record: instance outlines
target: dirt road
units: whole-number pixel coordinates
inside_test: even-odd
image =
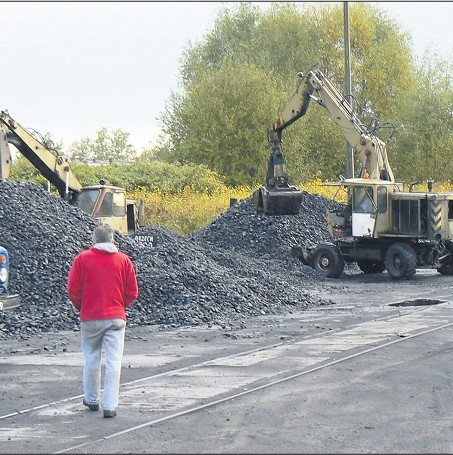
[[[81,405],[81,358],[78,333],[68,332],[38,336],[26,341],[6,341],[0,345],[1,397],[0,428],[0,453],[449,453],[453,453],[453,391],[452,386],[453,280],[432,271],[418,271],[414,279],[394,282],[386,274],[376,275],[350,274],[336,280],[320,281],[319,286],[308,291],[329,300],[330,304],[287,315],[259,317],[245,321],[242,329],[198,328],[162,332],[156,327],[128,328],[118,418],[103,420],[101,412],[90,412]]]

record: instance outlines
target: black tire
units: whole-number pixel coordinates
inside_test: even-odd
[[[450,256],[448,262],[444,264],[437,268],[437,270],[440,274],[445,275],[449,275],[449,276],[453,275],[453,246],[450,242],[446,244],[446,249],[450,252]]]
[[[365,274],[370,274],[381,273],[385,270],[385,266],[384,261],[362,260],[357,260],[357,264],[361,271]]]
[[[410,245],[403,243],[393,243],[387,251],[385,258],[385,266],[390,277],[397,279],[408,278],[413,276],[416,271],[416,255],[414,250]]]
[[[453,275],[453,265],[451,264],[449,265],[444,265],[438,268],[437,269],[437,270],[440,274],[449,276]]]
[[[342,275],[345,265],[344,260],[338,248],[333,245],[319,245],[313,250],[311,262],[314,269],[326,277],[331,278],[337,278]]]

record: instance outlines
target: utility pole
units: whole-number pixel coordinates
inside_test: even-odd
[[[349,22],[349,10],[348,1],[343,2],[344,10],[344,38],[345,60],[345,94],[346,100],[350,103],[352,103],[351,96],[352,95],[351,82],[350,50]],[[347,178],[354,178],[354,157],[352,148],[347,141],[346,146],[346,170]]]

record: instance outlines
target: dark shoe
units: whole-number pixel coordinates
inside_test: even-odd
[[[99,409],[99,404],[95,403],[91,404],[85,401],[85,399],[83,399],[83,405],[87,406],[91,411],[98,411]]]
[[[117,414],[116,410],[104,410],[103,413],[104,418],[112,418],[116,416]]]

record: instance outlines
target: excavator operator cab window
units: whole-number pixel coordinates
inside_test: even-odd
[[[124,192],[116,192],[114,193],[113,194],[113,215],[121,217],[125,215],[127,211],[126,202],[126,196]]]
[[[126,198],[124,192],[118,192],[106,191],[98,213],[98,217],[106,217],[113,216],[118,217],[125,216],[126,212]]]
[[[363,187],[359,186],[353,188],[353,211],[356,213],[371,213],[374,211],[373,196],[373,187]]]
[[[387,211],[388,205],[387,188],[384,186],[379,186],[377,189],[377,208],[379,213],[384,213]]]
[[[453,200],[448,200],[448,220],[451,221],[453,220]]]
[[[99,196],[100,190],[98,189],[89,189],[91,190],[84,189],[78,196],[75,205],[83,211],[88,214],[92,215],[97,201]]]
[[[113,200],[113,194],[110,192],[106,192],[104,195],[103,199],[98,212],[98,216],[101,217],[105,217],[112,216],[113,212],[113,208],[112,204]]]

